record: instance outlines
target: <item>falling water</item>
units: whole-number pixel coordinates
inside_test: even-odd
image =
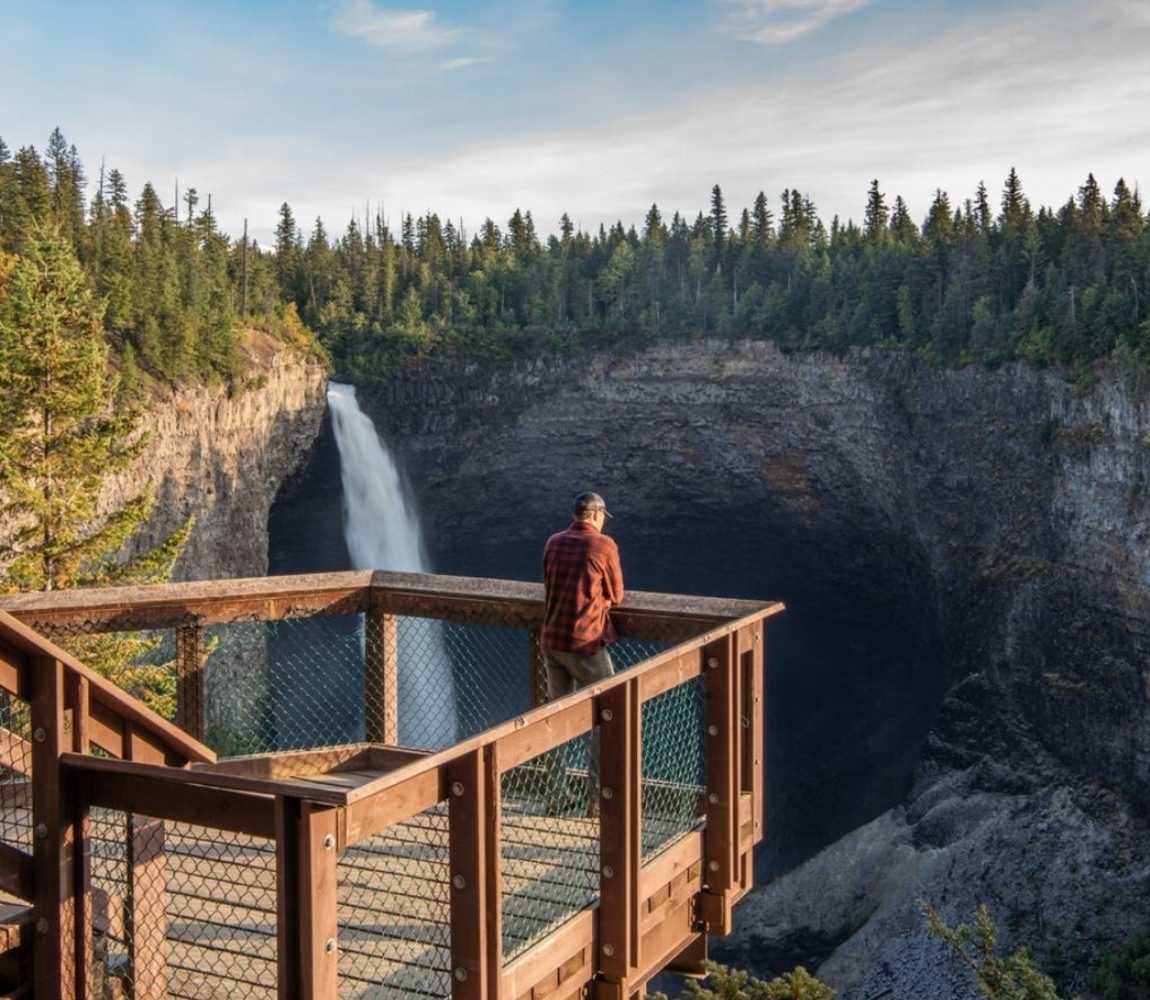
[[[410,572],[431,572],[413,499],[406,494],[393,459],[380,440],[369,417],[360,409],[353,386],[331,383],[327,395],[339,455],[344,503],[344,534],[354,568]],[[399,632],[399,741],[404,745],[435,749],[454,743],[457,726],[454,687],[450,661],[444,642],[442,625],[401,620]]]

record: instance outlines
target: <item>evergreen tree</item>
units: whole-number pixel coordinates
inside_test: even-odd
[[[879,181],[875,178],[870,187],[864,217],[864,231],[867,242],[873,246],[881,244],[888,236],[888,223],[889,215],[884,194],[880,191]]]
[[[726,244],[728,219],[725,204],[720,186],[717,184],[712,187],[711,197],[710,230],[713,243],[713,267],[718,268],[722,266]]]
[[[136,434],[134,413],[117,405],[117,380],[110,374],[100,306],[67,242],[57,229],[39,226],[29,233],[22,256],[4,260],[0,301],[0,423],[6,430],[0,441],[0,513],[17,528],[4,545],[6,589],[53,590],[85,585],[148,581],[167,574],[186,536],[186,529],[169,538],[161,547],[122,564],[116,553],[149,517],[154,496],[145,490],[111,513],[101,514],[97,505],[101,484],[107,476],[125,468],[141,452],[146,440]]]

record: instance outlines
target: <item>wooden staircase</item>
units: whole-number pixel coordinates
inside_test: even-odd
[[[6,698],[7,718],[15,712],[23,718],[22,734],[0,726],[0,799],[6,819],[0,842],[0,998],[33,997],[55,1000],[76,994],[76,908],[69,879],[76,862],[72,850],[79,828],[67,812],[61,758],[66,753],[89,754],[97,750],[108,757],[184,767],[191,763],[215,762],[215,753],[6,612],[0,611],[0,690]]]

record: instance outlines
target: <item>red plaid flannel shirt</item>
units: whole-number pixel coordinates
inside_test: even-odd
[[[624,594],[623,576],[616,542],[586,522],[574,521],[569,528],[550,537],[545,546],[543,563],[546,598],[542,644],[545,649],[574,652],[589,655],[616,638],[609,610],[622,602]]]

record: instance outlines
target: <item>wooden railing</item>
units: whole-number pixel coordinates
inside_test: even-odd
[[[669,966],[699,968],[708,934],[729,931],[732,905],[753,883],[752,850],[763,834],[764,624],[782,604],[634,593],[614,616],[622,635],[676,644],[625,672],[432,754],[385,746],[395,742],[396,664],[386,655],[369,668],[365,684],[376,684],[389,708],[365,745],[214,762],[208,749],[139,706],[9,616],[0,616],[0,635],[22,658],[0,656],[9,690],[31,701],[34,725],[54,733],[35,759],[34,791],[48,834],[31,880],[49,925],[37,937],[37,996],[83,996],[92,957],[91,884],[83,848],[90,811],[100,808],[263,839],[276,845],[275,970],[278,997],[338,997],[340,980],[339,859],[345,851],[422,815],[446,813],[445,859],[450,873],[450,996],[461,999],[574,998],[590,983],[595,997],[619,1000],[635,995],[653,974]],[[542,611],[541,587],[515,582],[383,573],[347,573],[4,598],[0,604],[33,626],[56,629],[81,621],[87,631],[171,628],[182,630],[182,705],[201,704],[202,629],[220,623],[363,612],[369,629],[393,629],[395,615],[538,628]],[[601,743],[597,898],[507,962],[504,947],[503,775],[593,730]],[[701,823],[652,856],[643,859],[643,705],[689,682],[703,684],[705,767]],[[163,975],[134,978],[135,997],[167,995]],[[120,760],[91,756],[93,744]],[[75,720],[68,740],[64,712]]]
[[[7,729],[1,734],[6,744],[5,767],[31,785],[31,854],[10,843],[0,848],[0,871],[5,891],[34,904],[34,969],[37,996],[51,996],[57,983],[83,983],[83,973],[72,947],[88,919],[86,894],[82,892],[86,837],[84,811],[77,808],[77,788],[68,784],[62,760],[67,753],[90,754],[93,748],[113,757],[172,768],[216,759],[213,752],[8,614],[0,610],[0,689],[27,709],[30,740]],[[13,743],[25,744],[24,753],[14,752]],[[18,774],[21,766],[30,773]]]

